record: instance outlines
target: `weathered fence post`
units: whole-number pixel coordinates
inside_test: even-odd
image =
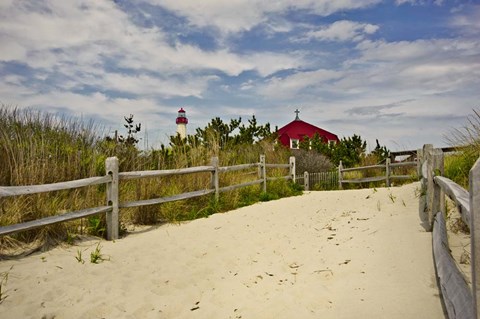
[[[417,149],[417,175],[421,181],[422,178],[422,173],[423,155],[423,150],[421,149]]]
[[[432,219],[432,225],[436,213],[440,212],[445,215],[445,197],[444,192],[440,186],[434,183],[433,194],[433,199],[432,210],[433,214]],[[432,154],[434,171],[433,170],[434,176],[444,176],[444,155],[442,149],[434,149]]]
[[[428,180],[427,183],[427,206],[428,220],[427,231],[431,231],[432,229],[435,216],[438,212],[444,213],[445,202],[443,193],[440,186],[436,185],[433,178],[437,175],[443,175],[444,169],[444,162],[443,153],[441,149],[434,149],[426,152],[427,158],[427,176]]]
[[[296,175],[295,177],[296,169],[296,163],[294,155],[289,158],[290,170],[290,175],[294,184],[296,181]]]
[[[265,155],[260,155],[260,168],[259,166],[260,172],[260,179],[262,179],[263,180],[262,185],[263,192],[266,193],[267,189],[267,181],[266,168],[266,164]]]
[[[343,178],[343,174],[342,172],[343,168],[342,161],[340,161],[338,168],[338,186],[340,190],[343,188],[342,184]]]
[[[307,191],[309,190],[309,175],[308,171],[305,171],[304,174],[304,190]]]
[[[419,202],[419,214],[424,226],[427,231],[431,230],[428,224],[428,214],[429,206],[428,208],[429,199],[428,201],[429,196],[428,181],[428,159],[430,151],[434,149],[432,144],[425,144],[422,149],[421,156],[419,159],[421,162],[421,174],[422,178],[421,178]]]
[[[211,160],[211,165],[213,166],[214,170],[212,171],[211,182],[211,188],[215,189],[215,200],[218,201],[219,199],[219,174],[218,170],[219,162],[219,158],[217,157],[212,157]]]
[[[480,319],[480,314],[479,310],[480,302],[480,256],[479,252],[480,246],[480,161],[478,159],[470,171],[469,182],[471,223],[470,227],[471,239],[471,260],[472,282],[472,288],[474,312],[475,318]]]
[[[112,176],[112,181],[107,184],[107,205],[112,206],[112,211],[106,212],[107,236],[107,240],[113,240],[118,239],[119,235],[119,162],[117,157],[110,157],[106,159],[106,174]]]
[[[386,160],[386,187],[390,187],[390,168],[391,160],[392,159],[388,158]]]

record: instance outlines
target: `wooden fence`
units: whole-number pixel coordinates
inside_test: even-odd
[[[23,186],[0,186],[0,197],[16,196],[71,189],[101,184],[107,184],[106,199],[107,204],[104,206],[69,212],[23,223],[0,227],[0,236],[62,222],[83,218],[102,213],[106,213],[107,231],[107,238],[111,240],[119,238],[119,212],[120,208],[134,207],[157,204],[181,200],[212,194],[218,199],[220,193],[248,186],[261,184],[265,193],[267,189],[267,181],[278,179],[295,179],[295,158],[291,156],[288,164],[266,164],[264,155],[261,155],[258,163],[245,164],[233,166],[220,167],[218,157],[213,157],[209,166],[192,167],[181,169],[124,172],[119,172],[119,160],[115,157],[106,159],[106,175],[71,181],[50,184]],[[173,196],[128,202],[121,202],[119,195],[119,182],[123,180],[158,177],[198,173],[207,172],[211,173],[211,183],[210,188],[179,194]],[[244,183],[222,187],[219,187],[219,179],[221,173],[248,169],[258,167],[258,179]],[[289,175],[276,177],[268,177],[267,168],[289,168]]]
[[[392,172],[394,168],[399,167],[417,167],[417,172],[418,174],[419,166],[418,162],[406,162],[392,163],[389,157],[384,164],[373,165],[369,166],[349,168],[343,168],[341,160],[338,169],[338,185],[339,189],[343,189],[343,184],[350,183],[366,183],[384,181],[387,187],[390,187],[391,181],[396,180],[411,180],[412,178],[416,178],[416,176],[408,175],[393,175]],[[378,169],[386,171],[383,175],[379,176],[370,177],[353,179],[344,179],[344,173],[348,172],[359,171],[371,170],[374,169]]]
[[[334,190],[338,189],[338,171],[328,171],[322,172],[310,173],[306,171],[301,175],[297,175],[296,178],[297,183],[300,184],[303,182],[304,190],[308,191],[308,190],[312,189],[329,190]]]
[[[444,168],[444,156],[441,149],[434,149],[432,145],[425,145],[423,149],[418,151],[419,159],[421,166],[421,191],[419,211],[427,231],[433,231],[433,255],[439,283],[447,313],[450,319],[480,319],[480,313],[477,308],[480,301],[480,259],[478,252],[480,244],[480,158],[470,171],[469,182],[469,192],[451,180],[442,176]],[[448,242],[448,237],[445,218],[445,194],[449,196],[455,203],[465,224],[469,227],[471,235],[471,252],[472,288],[468,285],[451,254]]]
[[[385,181],[386,186],[390,187],[392,181],[397,180],[409,180],[416,179],[420,175],[419,171],[420,169],[419,162],[415,161],[392,163],[390,159],[386,159],[385,164],[381,164],[361,167],[349,168],[343,168],[342,161],[336,171],[329,171],[312,173],[306,172],[301,175],[296,176],[297,183],[303,182],[304,190],[317,189],[328,190],[343,189],[343,184],[350,183],[365,183]],[[383,175],[356,179],[345,179],[344,173],[358,171],[365,171],[368,170],[382,170],[386,172]],[[391,173],[398,167],[417,167],[416,174],[412,175],[395,175]]]

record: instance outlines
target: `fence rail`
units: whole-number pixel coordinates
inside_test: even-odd
[[[417,167],[417,174],[418,172],[418,163],[413,161],[408,162],[392,163],[388,157],[385,164],[373,165],[361,167],[348,168],[344,168],[341,160],[338,169],[338,185],[339,189],[343,189],[343,184],[352,183],[367,183],[374,182],[385,181],[387,187],[390,187],[391,181],[394,180],[409,180],[417,177],[410,175],[392,175],[392,169],[398,167]],[[373,169],[380,169],[385,171],[384,175],[380,176],[362,178],[352,179],[344,179],[344,173],[358,171],[370,170]]]
[[[7,197],[63,190],[102,184],[107,184],[106,200],[108,205],[69,212],[60,215],[56,215],[22,223],[0,227],[0,236],[82,218],[102,213],[106,213],[107,229],[107,239],[117,239],[119,235],[119,208],[127,208],[158,204],[214,194],[217,201],[221,192],[225,192],[248,186],[263,184],[262,190],[266,191],[268,181],[279,179],[295,179],[295,158],[291,157],[288,164],[266,164],[264,155],[260,155],[260,162],[223,167],[218,166],[218,157],[213,157],[210,166],[202,166],[179,169],[145,171],[119,172],[118,159],[114,157],[106,159],[106,176],[93,177],[71,181],[41,185],[19,186],[0,186],[0,197]],[[127,180],[190,174],[196,173],[211,173],[211,183],[210,188],[193,191],[166,197],[126,202],[121,202],[119,196],[119,183],[123,180]],[[220,173],[243,170],[257,167],[259,179],[234,185],[219,187]],[[276,177],[267,176],[267,168],[289,168],[288,175]]]
[[[441,149],[433,149],[433,145],[425,145],[418,153],[421,169],[419,169],[421,176],[421,194],[419,212],[424,222],[426,230],[433,231],[432,240],[434,261],[438,279],[448,317],[452,319],[480,319],[478,309],[480,293],[480,259],[478,253],[480,246],[480,221],[477,216],[480,212],[480,160],[479,158],[471,170],[469,180],[470,185],[469,192],[449,179],[442,176],[444,167],[444,156]],[[455,203],[462,219],[469,228],[471,235],[471,246],[472,285],[471,289],[451,254],[448,241],[448,236],[445,219],[445,195],[449,196]]]

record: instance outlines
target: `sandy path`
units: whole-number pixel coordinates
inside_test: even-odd
[[[422,229],[418,215],[418,200],[414,194],[417,183],[397,188],[323,192],[308,192],[302,196],[263,203],[179,225],[167,225],[113,242],[101,242],[101,252],[111,260],[92,265],[88,259],[98,242],[90,241],[77,246],[59,248],[18,260],[0,262],[0,273],[10,269],[6,287],[8,296],[0,306],[0,318],[260,318],[444,318],[436,284],[431,251],[431,235]],[[75,259],[78,249],[83,249],[84,265]]]

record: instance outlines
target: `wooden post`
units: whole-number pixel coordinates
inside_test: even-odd
[[[342,184],[343,178],[343,174],[342,172],[343,168],[342,161],[340,161],[338,168],[338,186],[340,190],[343,188]]]
[[[419,214],[424,226],[427,231],[431,231],[431,226],[429,223],[429,218],[428,214],[429,208],[428,206],[430,201],[429,198],[431,192],[429,189],[428,179],[429,163],[429,157],[430,153],[433,149],[433,144],[425,144],[423,147],[421,161],[421,166],[422,175],[420,187],[419,208]],[[424,166],[428,168],[425,170],[422,169]]]
[[[214,168],[211,178],[211,188],[215,189],[215,201],[218,201],[219,199],[219,174],[218,170],[219,162],[219,158],[217,157],[212,157],[211,160],[211,164]]]
[[[260,155],[260,178],[263,179],[262,185],[262,189],[265,194],[267,190],[267,183],[266,168],[265,155]]]
[[[309,190],[309,175],[308,171],[305,171],[304,174],[304,190],[307,191]]]
[[[472,282],[472,288],[474,313],[475,318],[480,319],[480,314],[479,310],[480,302],[480,256],[479,252],[480,246],[480,159],[478,159],[470,171],[469,181],[471,225],[470,224],[471,244],[471,260]]]
[[[296,175],[295,177],[296,171],[296,163],[294,155],[289,158],[290,170],[290,175],[294,184],[296,181]]]
[[[422,174],[421,170],[423,162],[423,150],[421,149],[417,149],[417,175],[420,181],[422,178]]]
[[[392,159],[388,158],[386,160],[386,187],[390,187],[390,168],[391,160]]]
[[[112,211],[106,213],[107,233],[107,240],[114,240],[119,238],[119,162],[117,157],[110,157],[106,159],[106,174],[112,176],[112,181],[107,184],[107,205],[112,207]]]
[[[434,181],[434,177],[438,175],[443,175],[444,169],[444,164],[443,151],[440,149],[433,149],[427,153],[428,167],[427,173],[428,183],[427,194],[428,222],[428,231],[431,231],[432,229],[435,216],[438,212],[445,213],[445,202],[444,195],[442,191],[440,186],[436,185]]]

